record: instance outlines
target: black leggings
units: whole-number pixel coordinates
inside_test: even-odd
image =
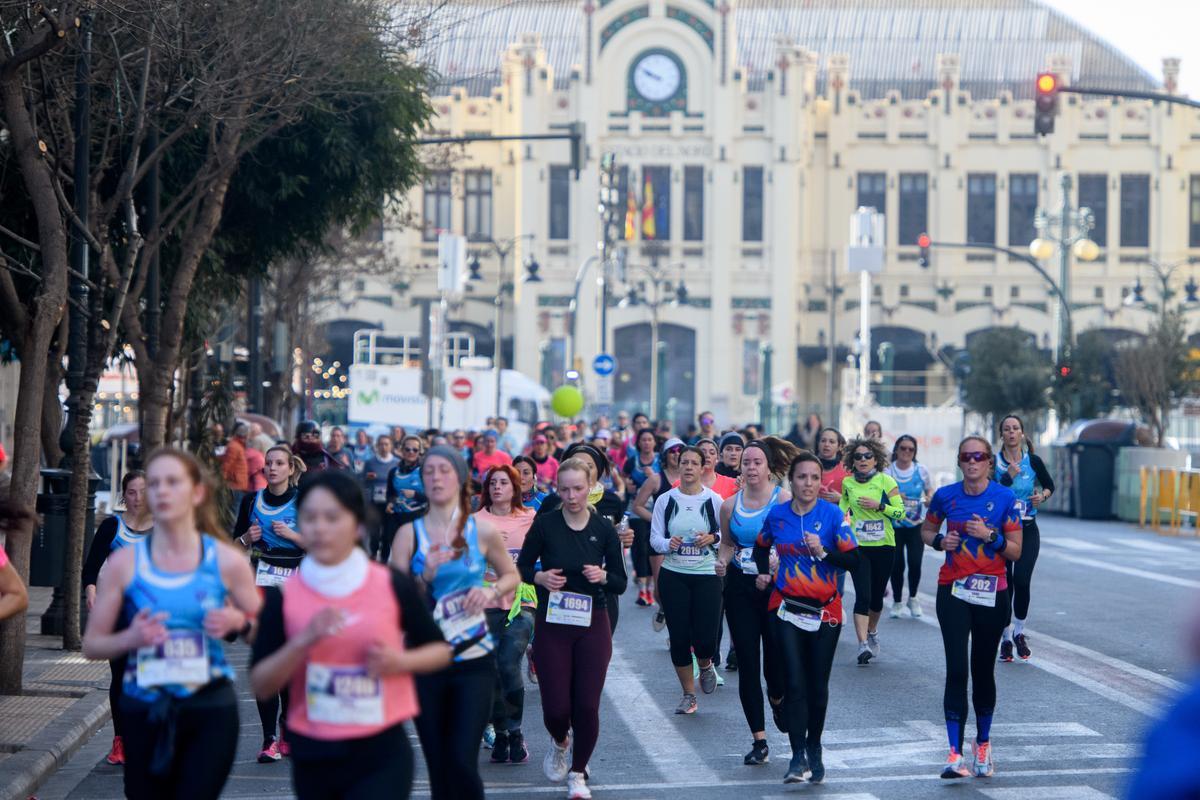
[[[637,578],[650,578],[652,574],[650,562],[651,548],[649,543],[650,523],[639,518],[630,518],[630,525],[634,534],[634,539],[631,548],[631,556],[634,573]]]
[[[111,670],[109,692],[110,708],[115,736],[123,736],[124,728],[120,704],[122,693],[122,687],[128,659],[128,653],[108,662]]]
[[[265,700],[255,700],[263,731],[264,747],[271,738],[276,736],[278,731],[285,729],[289,699],[288,690],[286,686],[278,693]]]
[[[473,800],[484,798],[484,788],[478,770],[479,749],[484,729],[491,713],[496,673],[494,658],[490,655],[457,663],[435,674],[417,676],[416,683],[421,712],[416,725],[429,773],[432,800]]]
[[[234,761],[239,731],[236,694],[231,683],[222,680],[177,703],[173,757],[165,775],[152,775],[150,765],[162,725],[149,720],[150,706],[123,698],[125,764],[124,783],[126,797],[132,800],[158,800],[169,797],[184,800],[217,800],[224,786]]]
[[[791,623],[771,615],[785,681],[782,711],[788,725],[788,734],[793,754],[804,752],[805,747],[814,748],[820,745],[829,699],[829,681],[841,625],[822,623],[817,631],[810,632],[801,630]]]
[[[673,665],[679,668],[690,665],[693,651],[698,661],[710,660],[715,653],[721,621],[721,579],[715,575],[681,573],[664,567],[659,570],[658,586],[670,638],[670,654]]]
[[[783,676],[779,667],[779,658],[767,607],[772,589],[758,590],[755,585],[756,576],[744,574],[736,568],[731,568],[726,578],[724,592],[725,616],[729,626],[733,650],[738,653],[738,692],[744,715],[752,733],[766,730],[762,688],[762,675],[766,678],[768,700],[778,700],[783,694]]]
[[[973,605],[951,595],[951,585],[939,585],[937,593],[936,609],[943,640],[947,669],[944,697],[944,711],[947,722],[958,722],[958,752],[962,753],[963,731],[968,715],[967,691],[969,670],[972,687],[972,699],[976,718],[993,715],[996,702],[996,686],[994,672],[1001,636],[1007,623],[1008,609],[1002,595],[993,607]]]
[[[605,592],[606,600],[607,614],[610,630],[610,634],[614,634],[618,623],[619,618],[620,596],[613,593]]]
[[[894,530],[896,544],[891,577],[892,596],[895,603],[901,603],[904,581],[904,575],[907,561],[909,597],[916,598],[920,580],[924,544],[921,535],[919,527],[906,527],[896,526]]]
[[[1023,521],[1023,532],[1020,558],[1015,562],[1007,560],[1006,567],[1012,616],[1022,621],[1027,619],[1031,595],[1031,578],[1040,550],[1040,533],[1036,519]]]
[[[292,748],[292,774],[294,791],[298,800],[371,800],[382,797],[404,800],[410,796],[413,778],[413,755],[406,728],[402,723],[373,736],[330,743],[330,753],[323,757],[310,752],[314,747]]]
[[[882,611],[884,591],[892,571],[895,547],[888,545],[875,545],[857,547],[860,557],[856,568],[851,573],[856,596],[853,613],[859,615],[867,615],[868,611],[878,613]]]

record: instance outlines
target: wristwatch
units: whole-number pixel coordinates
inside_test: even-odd
[[[994,544],[999,537],[997,531],[993,530],[987,540],[989,544]]]

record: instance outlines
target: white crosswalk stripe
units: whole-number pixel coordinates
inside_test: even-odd
[[[1088,786],[1044,786],[1038,787],[979,789],[983,794],[993,800],[1024,800],[1031,797],[1035,797],[1039,800],[1112,800],[1112,796]]]

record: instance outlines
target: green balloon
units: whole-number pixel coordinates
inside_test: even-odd
[[[565,417],[574,417],[584,408],[584,398],[582,393],[576,386],[564,385],[552,392],[551,405],[556,414]]]

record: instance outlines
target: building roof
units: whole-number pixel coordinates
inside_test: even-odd
[[[737,37],[735,67],[745,68],[751,89],[761,89],[773,64],[776,36],[784,33],[819,56],[818,90],[823,92],[829,55],[843,52],[849,56],[850,86],[867,98],[882,97],[888,90],[898,90],[904,97],[921,98],[937,86],[936,55],[959,54],[962,86],[980,99],[1008,89],[1017,98],[1032,96],[1033,78],[1052,55],[1068,55],[1074,68],[1070,82],[1108,88],[1155,90],[1159,82],[1124,54],[1070,18],[1034,0],[734,0],[732,15]],[[539,33],[559,87],[566,87],[572,67],[582,63],[581,43],[584,14],[582,0],[448,0],[433,16],[434,36],[421,54],[437,74],[435,94],[446,94],[452,86],[463,86],[473,95],[486,95],[499,83],[501,53],[523,33]]]

